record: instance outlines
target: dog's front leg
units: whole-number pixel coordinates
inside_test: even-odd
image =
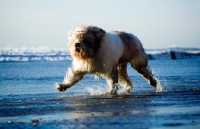
[[[75,71],[71,68],[69,68],[64,79],[63,83],[60,84],[56,83],[56,88],[59,92],[60,91],[64,92],[66,89],[71,87],[75,84],[80,80],[82,79],[85,74],[85,73],[77,71]]]
[[[109,90],[107,94],[116,95],[117,94],[118,86],[118,72],[117,67],[114,67],[109,78],[108,77],[107,82],[108,84],[110,89]]]

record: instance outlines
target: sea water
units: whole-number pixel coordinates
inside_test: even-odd
[[[56,89],[54,84],[57,82],[62,82],[66,73],[68,67],[71,67],[71,61],[55,62],[4,62],[0,63],[0,95],[7,95],[30,94],[53,93],[59,93]],[[155,76],[160,82],[163,88],[163,92],[172,91],[187,90],[198,89],[200,84],[200,61],[198,60],[152,60],[148,62],[150,67],[153,71]],[[106,92],[107,86],[105,78],[100,77],[96,78],[92,75],[89,74],[84,76],[84,78],[75,85],[67,90],[64,94],[68,94],[70,92],[76,92],[96,94],[102,94]],[[129,65],[128,64],[127,72],[133,83],[133,92],[154,92],[157,90],[148,84],[147,80],[146,80]],[[121,86],[118,87],[121,88]]]

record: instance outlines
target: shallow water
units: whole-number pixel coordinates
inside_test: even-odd
[[[200,61],[196,60],[170,60],[164,61],[150,61],[149,64],[155,75],[160,81],[163,88],[163,92],[157,93],[155,88],[150,86],[142,77],[129,66],[128,69],[128,73],[134,85],[134,92],[130,95],[124,95],[108,96],[104,95],[106,88],[106,81],[100,77],[97,79],[90,75],[85,76],[78,84],[63,93],[57,92],[54,86],[54,82],[62,82],[64,76],[67,69],[71,64],[71,61],[61,62],[8,62],[0,63],[0,128],[34,128],[32,127],[44,128],[125,128],[200,128]]]

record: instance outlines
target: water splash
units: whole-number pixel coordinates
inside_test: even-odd
[[[156,89],[157,87],[156,92],[162,92],[163,90],[163,89],[160,82],[156,77],[155,79],[157,82]]]
[[[91,95],[102,95],[106,93],[106,89],[104,87],[100,86],[94,86],[90,87],[87,87],[86,89],[90,94]]]

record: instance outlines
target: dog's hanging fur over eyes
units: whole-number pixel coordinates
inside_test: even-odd
[[[72,56],[77,58],[82,59],[92,58],[96,52],[100,49],[100,45],[102,37],[104,36],[106,32],[102,29],[94,26],[81,26],[74,29],[69,33],[68,42],[68,49],[69,49]]]
[[[108,94],[117,94],[118,86],[118,82],[124,87],[124,91],[128,93],[132,93],[132,83],[130,78],[128,77],[126,69],[127,69],[127,63],[130,63],[133,68],[141,74],[142,74],[144,78],[148,80],[149,84],[157,88],[157,82],[148,66],[148,61],[146,53],[145,53],[142,45],[138,38],[132,34],[124,32],[118,31],[107,32],[100,28],[95,26],[90,26],[82,25],[75,28],[69,33],[68,40],[68,48],[73,59],[72,66],[70,69],[69,67],[63,82],[64,83],[58,84],[57,82],[56,87],[58,91],[64,91],[72,86],[82,79],[85,74],[91,74],[100,75],[107,79],[107,82],[109,86]]]

